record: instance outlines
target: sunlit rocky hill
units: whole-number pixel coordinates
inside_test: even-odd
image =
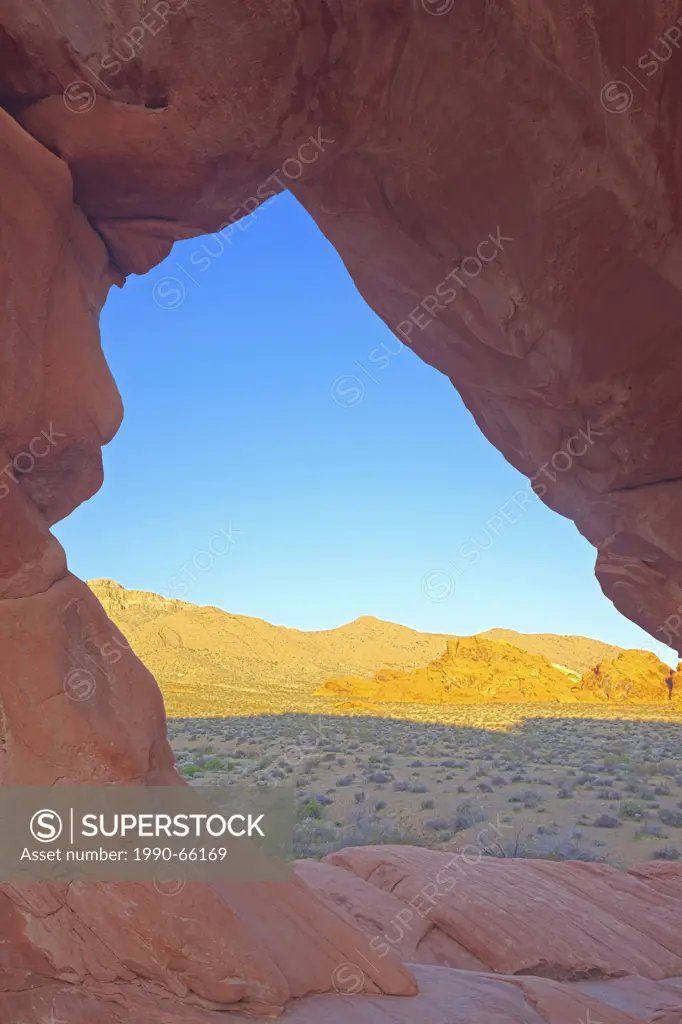
[[[426,665],[408,672],[385,668],[374,674],[372,679],[343,676],[329,679],[315,693],[319,696],[334,696],[349,701],[384,702],[418,704],[441,704],[541,702],[549,701],[564,704],[630,703],[655,704],[673,701],[682,705],[682,688],[678,684],[678,676],[670,677],[670,669],[652,653],[638,650],[621,651],[615,658],[603,660],[582,675],[550,661],[543,654],[532,654],[504,640],[492,640],[484,635],[449,639],[444,653]]]
[[[424,673],[424,667],[442,658],[448,642],[459,639],[445,634],[422,633],[402,625],[365,616],[335,629],[308,632],[271,624],[263,620],[165,598],[153,593],[128,590],[111,580],[94,580],[89,585],[136,652],[157,677],[170,715],[224,715],[265,711],[327,710],[333,691],[318,690],[327,680],[350,677],[369,684],[376,673]],[[507,630],[492,630],[480,636],[481,642],[497,636],[507,644],[492,643],[504,651],[508,670],[512,663],[525,666],[523,672],[537,669],[542,683],[534,700],[553,698],[599,661],[611,660],[621,655],[621,649],[585,637],[522,634]],[[515,685],[510,682],[497,689],[508,697],[481,693],[478,699],[510,699]],[[382,691],[391,701],[400,700],[394,679]]]

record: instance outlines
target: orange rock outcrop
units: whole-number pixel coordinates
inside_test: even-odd
[[[408,672],[383,668],[370,679],[348,676],[331,678],[315,691],[318,695],[379,702],[402,702],[418,704],[444,704],[506,702],[615,702],[652,704],[682,699],[679,677],[652,653],[643,651],[624,651],[614,659],[603,661],[582,676],[552,663],[545,656],[532,654],[505,641],[491,640],[481,635],[448,640],[445,653],[424,667]]]
[[[608,659],[597,663],[593,669],[582,676],[581,687],[599,699],[606,701],[637,703],[655,703],[673,701],[678,702],[682,701],[682,674],[678,671],[674,672],[651,652],[635,650],[625,650],[613,659]]]

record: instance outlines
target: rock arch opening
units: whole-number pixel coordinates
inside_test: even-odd
[[[632,108],[616,110],[607,72],[637,64],[639,38],[657,40],[667,27],[665,3],[619,13],[641,31],[622,33],[606,0],[596,16],[558,3],[420,5],[380,0],[351,9],[341,3],[255,2],[228,13],[214,0],[155,4],[151,21],[125,0],[104,11],[96,0],[64,0],[56,14],[40,3],[4,0],[0,116],[2,351],[0,358],[0,451],[3,467],[0,527],[3,743],[0,781],[9,786],[73,783],[177,785],[159,691],[147,669],[128,651],[85,702],[69,686],[73,649],[109,643],[113,626],[92,594],[71,573],[50,528],[98,490],[102,479],[101,447],[117,432],[123,410],[99,343],[98,316],[110,287],[159,263],[175,240],[225,230],[288,185],[330,239],[371,307],[415,352],[449,376],[486,436],[597,549],[597,577],[616,607],[656,637],[681,649],[682,556],[678,509],[682,476],[678,379],[680,313],[678,78],[682,62],[671,59],[657,70],[659,90],[643,91]],[[0,886],[3,998],[12,1018],[39,1019],[44,1010],[114,1024],[120,1003],[143,1020],[211,1021],[229,1006],[276,1014],[292,997],[339,988],[338,964],[354,963],[357,930],[298,881],[239,894],[228,887],[190,886],[174,897],[138,884]],[[651,947],[651,932],[605,972],[679,976],[682,951],[663,910],[664,946]],[[413,995],[417,989],[409,969],[389,958],[370,961],[352,992]],[[538,977],[521,985],[531,1001],[586,1009],[586,996],[560,993]],[[522,974],[525,966],[499,953],[490,967],[502,974]],[[124,38],[136,51],[135,61],[110,63]],[[516,983],[498,992],[503,1015],[510,1000],[524,999]],[[627,880],[640,896],[656,872]],[[580,935],[585,961],[605,958]],[[528,898],[544,885],[540,871],[528,886]]]

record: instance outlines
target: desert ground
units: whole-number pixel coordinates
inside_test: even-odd
[[[569,711],[545,704],[433,708],[402,705],[382,708],[382,717],[365,713],[346,715],[318,709],[310,713],[252,714],[220,718],[170,718],[169,731],[179,770],[194,785],[237,783],[263,787],[281,786],[295,803],[296,824],[292,854],[298,857],[320,856],[348,845],[379,843],[420,844],[445,851],[468,850],[471,856],[523,856],[600,861],[625,868],[650,859],[682,858],[682,716],[659,705],[622,708],[589,705]]]
[[[654,858],[682,858],[682,706],[679,700],[653,704],[612,702],[434,703],[426,704],[341,698],[321,685],[332,675],[348,675],[370,680],[379,668],[410,671],[442,657],[451,636],[425,633],[367,616],[333,630],[306,632],[121,587],[113,581],[94,581],[90,585],[131,645],[159,680],[168,717],[170,738],[180,772],[194,785],[238,783],[242,786],[279,787],[294,806],[297,823],[291,853],[299,857],[319,856],[352,844],[410,843],[453,852],[470,846],[472,855],[596,859],[624,868]],[[514,644],[510,650],[543,657],[576,675],[628,652],[586,637],[518,633],[494,628],[480,637]]]

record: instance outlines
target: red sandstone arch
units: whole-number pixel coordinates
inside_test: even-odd
[[[418,354],[450,376],[483,431],[554,510],[571,518],[597,549],[597,577],[616,607],[658,638],[676,646],[682,605],[682,532],[676,507],[682,480],[679,325],[682,320],[682,254],[679,241],[681,52],[644,69],[639,58],[676,23],[669,4],[598,0],[589,8],[554,0],[368,0],[355,6],[339,0],[167,0],[143,24],[136,0],[0,0],[0,113],[2,353],[0,357],[0,453],[5,471],[0,484],[1,782],[176,782],[157,687],[133,654],[85,712],[63,696],[63,681],[84,638],[112,628],[95,600],[67,570],[63,551],[48,529],[101,486],[101,449],[120,424],[121,404],[100,350],[97,319],[109,287],[160,262],[178,237],[240,229],[238,219],[283,186],[291,188],[338,250],[369,304]],[[177,935],[162,936],[161,910],[146,891],[78,893],[20,894],[2,887],[0,902],[13,952],[7,965],[18,987],[37,977],[136,987],[142,974],[161,990],[227,1005],[237,992],[208,965],[196,974],[200,943],[177,961]],[[328,919],[329,947],[307,939],[308,976],[297,975],[279,947],[254,950],[254,969],[237,999],[273,1007],[304,991],[329,988],[328,967],[354,940]],[[130,898],[149,925],[151,958],[136,972],[92,936],[109,933],[103,919]],[[210,902],[217,932],[240,928],[227,904],[202,890],[187,897],[186,915],[202,922]],[[408,972],[389,966],[366,984],[384,991],[412,992]],[[282,893],[278,904],[254,912],[287,914],[291,894]],[[315,913],[300,890],[299,924]],[[41,710],[51,700],[59,728]],[[57,944],[63,964],[44,953]]]

